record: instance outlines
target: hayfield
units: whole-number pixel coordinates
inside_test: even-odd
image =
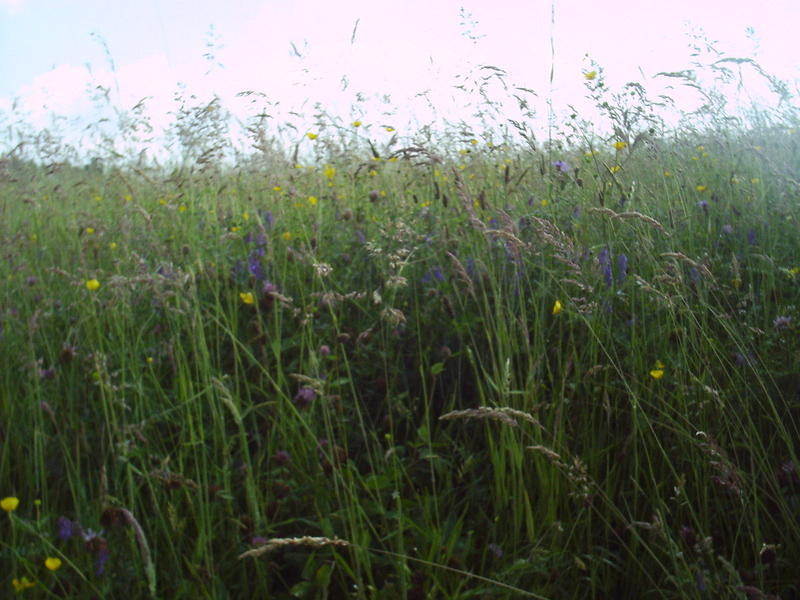
[[[91,598],[794,598],[800,596],[800,478],[797,441],[800,404],[800,181],[800,120],[795,109],[728,120],[713,105],[670,129],[659,125],[642,91],[624,111],[594,70],[584,80],[614,133],[594,135],[578,118],[562,125],[565,136],[534,140],[518,122],[505,139],[455,127],[438,138],[368,122],[326,122],[296,135],[293,147],[270,143],[267,129],[252,129],[258,152],[223,161],[219,110],[187,110],[181,117],[186,160],[168,167],[145,164],[133,157],[108,157],[83,166],[46,135],[5,150],[1,162],[0,279],[0,584],[3,596]]]

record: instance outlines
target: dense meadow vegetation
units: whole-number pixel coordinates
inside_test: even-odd
[[[266,127],[250,129],[257,151],[233,162],[219,159],[222,132],[216,104],[178,114],[189,155],[171,168],[111,156],[84,166],[52,158],[57,142],[45,135],[5,151],[0,162],[0,278],[0,596],[91,598],[800,598],[800,338],[800,121],[793,110],[728,119],[711,103],[676,127],[661,127],[640,85],[611,93],[600,69],[584,72],[586,87],[614,133],[599,135],[576,116],[549,140],[537,141],[516,121],[504,140],[457,126],[435,138],[425,131],[403,135],[380,123],[320,119],[284,150],[270,139]]]

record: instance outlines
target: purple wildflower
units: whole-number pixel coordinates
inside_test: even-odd
[[[708,211],[708,202],[704,200],[697,202],[697,206],[702,209],[707,215]]]
[[[722,232],[725,234],[730,234],[733,232],[733,228],[731,224],[726,224],[722,226]]]
[[[445,280],[445,277],[442,270],[439,266],[436,266],[432,271],[433,276],[437,281],[442,282]]]
[[[621,286],[624,282],[627,275],[628,261],[627,256],[622,252],[618,257],[617,263],[618,271],[618,284]]]
[[[747,236],[747,240],[749,244],[753,246],[757,245],[757,242],[756,233],[754,229],[750,228],[748,231]]]
[[[558,171],[562,173],[566,173],[570,171],[570,166],[564,161],[559,160],[551,163],[554,168]]]
[[[598,261],[602,269],[606,284],[610,288],[613,284],[613,273],[611,261],[611,254],[609,249],[605,246],[601,251],[598,257]]]
[[[300,409],[307,408],[311,405],[316,396],[316,393],[312,387],[304,386],[299,389],[294,398],[294,402]]]
[[[76,534],[76,529],[80,529],[79,525],[67,518],[62,516],[57,519],[58,536],[62,541],[66,541],[72,538]]]
[[[359,243],[364,244],[366,241],[366,237],[364,233],[360,230],[355,230],[355,235]]]
[[[280,466],[284,466],[290,462],[290,457],[289,453],[285,450],[278,450],[272,457],[273,462]]]
[[[474,258],[469,257],[471,258],[467,258],[466,265],[465,267],[468,274],[471,278],[475,278],[476,274],[476,264]]]
[[[529,207],[533,206],[533,205],[535,201],[535,197],[532,195],[530,195],[528,199],[527,203]]]
[[[259,212],[264,223],[269,229],[274,222],[274,218],[270,210],[265,210],[263,212]]]
[[[503,554],[503,552],[500,546],[494,543],[490,543],[487,548],[498,558],[502,558]]]
[[[572,213],[572,218],[577,221],[580,217],[580,206],[576,205]]]
[[[46,380],[51,380],[55,378],[56,372],[55,368],[52,367],[48,368],[44,368],[39,370],[39,375],[41,379]]]
[[[320,356],[325,357],[329,356],[331,354],[331,350],[329,346],[327,345],[321,345],[319,348],[319,352]]]
[[[773,324],[775,329],[779,331],[790,327],[792,322],[792,316],[779,316],[774,319]]]
[[[262,282],[266,280],[266,272],[262,263],[256,253],[251,253],[248,258],[248,271],[257,281]]]
[[[95,563],[96,571],[96,576],[101,576],[103,573],[106,564],[110,557],[110,552],[106,546],[102,546],[98,551]]]

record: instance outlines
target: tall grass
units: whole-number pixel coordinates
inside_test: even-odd
[[[228,165],[222,158],[221,108],[178,115],[195,151],[174,171],[131,161],[102,161],[85,168],[45,157],[53,146],[38,146],[38,159],[12,148],[3,157],[0,318],[0,496],[7,497],[0,535],[4,596],[16,589],[34,597],[285,598],[585,598],[589,597],[790,598],[800,594],[800,478],[798,460],[800,256],[798,252],[800,133],[794,112],[731,124],[718,116],[663,130],[646,96],[606,90],[601,69],[587,77],[587,93],[604,111],[615,134],[600,138],[576,117],[563,126],[564,137],[540,144],[514,122],[523,143],[490,144],[456,129],[435,140],[419,136],[377,144],[369,124],[331,126],[285,152],[260,128],[261,153]]]

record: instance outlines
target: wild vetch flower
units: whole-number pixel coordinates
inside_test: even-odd
[[[620,286],[624,283],[627,273],[628,264],[628,260],[627,256],[622,252],[618,257],[617,264],[618,262],[618,283]]]
[[[61,567],[62,563],[61,559],[56,557],[47,557],[44,562],[46,568],[51,571],[56,571]]]
[[[85,287],[90,291],[95,291],[99,289],[101,284],[98,280],[93,278],[94,279],[90,279],[85,282]]]
[[[299,389],[294,398],[294,401],[298,408],[305,408],[309,407],[312,403],[316,396],[316,393],[312,387],[304,386]]]
[[[610,251],[607,246],[601,250],[601,251],[598,257],[598,261],[602,269],[606,285],[610,288],[613,284],[613,273],[611,261]]]
[[[105,543],[97,552],[95,564],[96,570],[96,575],[99,576],[103,573],[105,565],[110,557],[110,551]]]
[[[74,522],[67,518],[62,516],[57,519],[58,536],[62,541],[66,541],[70,539],[78,532],[80,532],[80,527],[78,523]]]
[[[570,167],[565,161],[559,160],[551,163],[554,168],[558,171],[562,173],[566,173],[570,171]]]
[[[248,269],[250,273],[258,282],[262,282],[266,280],[266,272],[263,265],[259,259],[257,252],[251,254],[248,258]]]
[[[12,512],[16,510],[19,504],[19,499],[16,497],[4,497],[0,502],[0,508],[8,513]]]

